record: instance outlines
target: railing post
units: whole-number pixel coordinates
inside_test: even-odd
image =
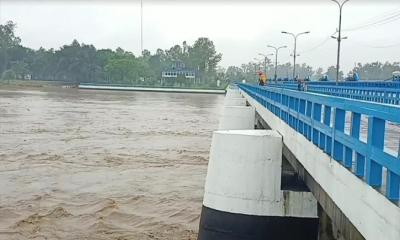
[[[368,137],[367,141],[368,147],[368,152],[370,152],[372,147],[382,150],[384,149],[385,121],[381,119],[374,117],[370,116],[368,119]],[[371,160],[370,154],[367,154],[366,163],[366,180],[369,185],[375,187],[380,187],[382,184],[382,166],[377,163],[372,159]]]
[[[395,201],[399,201],[400,199],[400,176],[388,170],[387,173],[387,179],[386,194],[389,199]],[[400,142],[399,140],[398,153],[398,161],[400,161]]]
[[[299,113],[305,116],[306,102],[304,99],[300,99],[299,108]],[[299,132],[305,136],[304,126],[304,122],[300,120],[298,122],[298,126]]]
[[[312,116],[312,103],[311,101],[307,101],[306,110],[306,117],[307,115],[310,119]],[[312,131],[311,126],[307,124],[303,124],[305,125],[306,138],[311,141],[311,137]]]
[[[341,109],[337,108],[335,108],[334,128],[334,136],[336,131],[344,132],[345,120],[345,111]],[[337,142],[335,136],[333,140],[334,142],[334,147],[333,158],[338,161],[341,162],[343,161],[343,144],[338,141]]]
[[[322,107],[321,104],[314,103],[313,110],[313,121],[320,122],[321,120],[321,111]],[[312,126],[313,136],[312,135],[312,140],[315,145],[318,145],[319,143],[319,131],[315,129],[314,130],[314,126]]]
[[[350,135],[354,138],[358,140],[359,140],[360,130],[361,118],[361,114],[353,112],[352,111],[351,118],[351,124]],[[345,149],[345,159],[344,163],[345,167],[350,168],[352,167],[353,157],[353,151],[351,148],[347,147]]]
[[[400,176],[388,170],[387,175],[387,180],[386,193],[387,197],[391,200],[396,201],[400,200],[399,192],[400,190]]]
[[[324,118],[323,120],[325,125],[329,127],[330,126],[331,118],[331,107],[325,105],[324,110]],[[331,155],[332,151],[332,140],[331,142],[332,136],[330,136],[326,135],[325,142],[325,149],[324,147],[325,152],[329,155]],[[331,133],[332,135],[332,132]]]
[[[296,112],[295,115],[296,113],[296,118],[294,120],[294,128],[297,130],[295,131],[299,131],[298,127],[299,123],[298,125],[299,121],[299,105],[300,100],[299,98],[295,98],[294,101],[294,108]]]
[[[290,113],[293,112],[294,108],[294,97],[291,97],[290,95],[289,99],[289,126],[293,128],[295,128],[294,125],[294,117]]]

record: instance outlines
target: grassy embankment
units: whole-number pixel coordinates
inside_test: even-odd
[[[33,87],[56,87],[69,86],[73,86],[73,84],[67,82],[59,81],[55,81],[35,80],[18,80],[12,79],[14,80],[0,80],[0,86],[3,88],[28,87],[28,88]]]

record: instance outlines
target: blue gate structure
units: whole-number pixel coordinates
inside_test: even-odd
[[[285,87],[278,87],[262,86],[239,83],[238,87],[280,119],[342,165],[369,185],[382,192],[389,200],[396,201],[400,200],[400,146],[395,146],[396,151],[385,148],[385,141],[398,141],[394,139],[389,139],[392,128],[400,129],[400,106],[379,103],[378,97],[374,98],[365,98],[365,96],[360,100],[356,99],[356,89],[352,92],[347,92],[354,97],[347,98],[344,92],[329,95],[321,90],[324,94],[292,90]],[[333,85],[321,84],[317,86],[333,89]],[[342,87],[350,91],[351,85]],[[367,123],[367,128],[363,129],[363,123]],[[372,86],[359,88],[376,88]],[[392,98],[386,96],[387,102]],[[362,136],[367,136],[365,141]],[[396,97],[399,98],[398,91]],[[395,134],[395,138],[400,136]]]
[[[311,82],[306,82],[307,86],[307,91],[312,92],[326,94],[334,96],[343,97],[367,101],[371,101],[381,103],[400,105],[400,82],[372,82],[368,81],[360,82],[341,82],[337,85],[333,82],[321,82],[309,81]],[[270,83],[269,86],[273,87],[277,87],[295,90],[299,89],[298,88],[298,84],[292,81],[290,82],[286,82]]]

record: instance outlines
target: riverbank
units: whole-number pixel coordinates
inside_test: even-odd
[[[70,82],[60,81],[53,81],[47,80],[49,81],[43,80],[0,80],[0,88],[14,89],[29,88],[55,88],[53,87],[60,88],[71,88],[76,86],[76,85]]]
[[[130,91],[134,91],[155,92],[162,92],[183,93],[198,93],[219,94],[225,94],[225,90],[223,89],[204,89],[188,88],[184,88],[162,87],[144,87],[126,86],[122,86],[100,85],[94,85],[80,84],[77,88],[83,89],[104,90]]]
[[[91,90],[98,90],[131,91],[154,92],[184,93],[193,93],[216,94],[225,94],[225,89],[221,88],[186,88],[176,87],[154,86],[135,86],[112,84],[106,84],[84,83],[77,85],[71,82],[59,81],[30,80],[0,80],[0,88],[7,89],[11,89],[16,90],[22,88],[75,88]]]

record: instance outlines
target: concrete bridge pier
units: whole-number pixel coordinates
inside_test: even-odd
[[[226,98],[241,98],[243,97],[242,94],[241,94],[239,89],[229,88],[228,87],[226,94]]]
[[[236,97],[234,98],[226,97],[224,101],[224,106],[246,106],[247,101],[246,100],[245,98],[236,98]]]
[[[238,90],[232,89],[228,89],[227,94],[224,101],[224,107],[221,115],[219,121],[219,125],[218,130],[235,130],[254,129],[255,119],[255,108],[251,106],[247,106],[246,99],[242,97]]]
[[[206,181],[202,212],[200,222],[198,240],[240,240],[244,239],[253,240],[269,239],[274,240],[290,240],[294,239],[317,240],[318,234],[318,221],[316,209],[316,202],[310,193],[281,190],[282,146],[282,138],[277,132],[268,130],[231,130],[229,131],[216,131],[213,135]]]
[[[237,130],[250,129],[254,129],[255,119],[255,111],[254,107],[248,106],[224,106],[224,108],[220,117],[218,130]]]
[[[241,94],[238,89],[228,89],[224,101],[224,106],[245,106],[247,105],[247,101]]]

